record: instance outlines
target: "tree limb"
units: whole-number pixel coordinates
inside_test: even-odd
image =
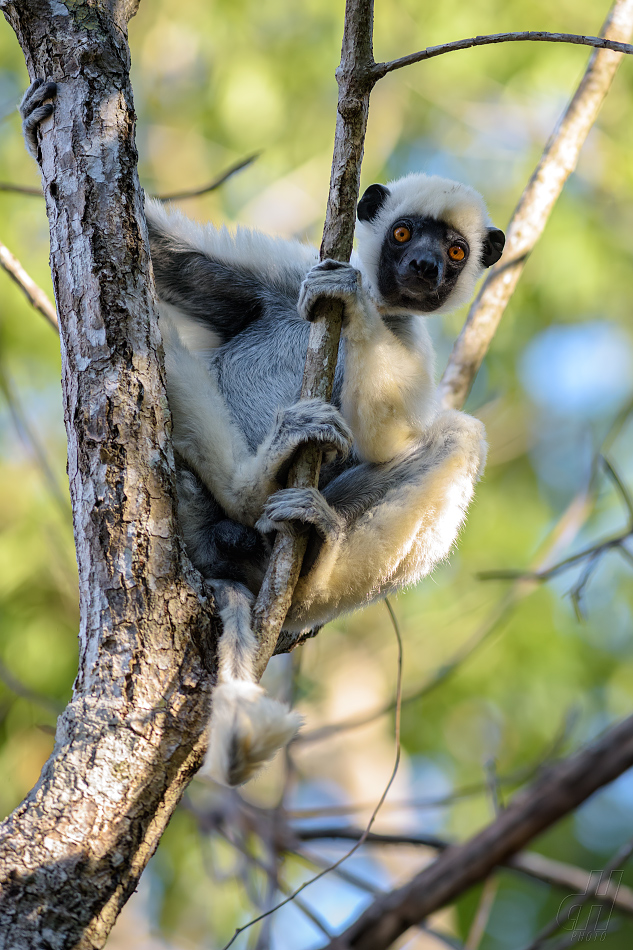
[[[593,54],[579,86],[546,147],[542,157],[523,194],[509,224],[505,249],[501,261],[491,269],[476,299],[472,305],[465,324],[454,346],[438,390],[444,408],[458,408],[463,405],[507,305],[517,285],[528,257],[543,232],[548,219],[567,179],[576,166],[579,154],[609,89],[622,56],[603,48]],[[633,0],[615,0],[601,34],[610,41],[623,41],[629,39],[633,30]]]
[[[0,240],[0,265],[17,284],[24,293],[29,301],[47,320],[55,329],[59,330],[56,310],[46,294],[32,279],[24,269],[18,260]]]
[[[337,119],[329,196],[320,255],[322,260],[327,258],[348,262],[351,255],[370,93],[374,83],[371,72],[374,63],[372,48],[373,0],[347,0],[341,61],[337,74],[339,89]],[[272,653],[288,650],[301,639],[301,635],[280,635],[298,577],[307,542],[307,533],[293,537],[278,532],[266,575],[253,611],[255,631],[260,643],[256,672],[261,676]],[[301,393],[302,400],[317,397],[330,401],[339,344],[343,308],[339,301],[322,300],[317,306],[311,328]],[[317,487],[322,452],[315,446],[309,446],[301,451],[288,476],[288,487]]]
[[[498,34],[483,35],[450,42],[416,52],[389,62],[375,64],[373,71],[374,76],[378,79],[395,70],[451,52],[482,46],[511,42],[542,42],[581,45],[617,52],[623,54],[633,54],[633,46],[625,42],[620,42],[603,34],[599,37],[565,33],[553,33],[542,31],[521,31]]]
[[[582,868],[552,859],[533,851],[521,851],[505,862],[503,866],[520,872],[532,878],[566,890],[570,893],[584,894],[593,879],[592,873]],[[417,834],[385,834],[370,832],[365,839],[368,844],[392,846],[407,845],[430,848],[441,852],[450,847],[450,843],[433,835]],[[322,840],[335,840],[356,841],[360,839],[364,829],[355,827],[341,827],[336,825],[331,827],[308,828],[304,829],[293,828],[291,833],[302,842]],[[629,916],[633,916],[633,889],[606,881],[605,886],[597,896],[598,900],[621,911]]]
[[[405,886],[380,897],[329,947],[333,950],[385,950],[403,933],[489,875],[493,868],[508,861],[531,841],[561,818],[577,807],[598,789],[612,781],[633,765],[633,716],[606,732],[598,742],[549,770],[530,788],[519,794],[493,822],[464,844],[450,847]]]
[[[134,889],[184,789],[201,762],[209,713],[210,682],[201,653],[212,650],[217,630],[200,579],[186,560],[176,525],[174,473],[162,372],[162,346],[157,326],[142,195],[137,176],[126,25],[136,6],[133,0],[107,0],[65,5],[57,0],[0,0],[0,7],[17,34],[31,75],[55,79],[60,85],[54,115],[42,125],[40,164],[51,234],[51,267],[60,320],[63,394],[80,593],[80,664],[73,699],[58,722],[56,747],[32,793],[0,827],[0,950],[85,950],[103,946],[117,914]]]

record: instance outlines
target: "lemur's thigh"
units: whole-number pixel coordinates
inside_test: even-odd
[[[328,503],[343,519],[344,527],[338,536],[325,539],[306,577],[299,579],[287,625],[290,629],[325,622],[336,614],[362,605],[383,594],[414,582],[431,571],[437,562],[447,556],[456,537],[485,461],[486,451],[483,426],[478,420],[459,412],[442,413],[427,431],[423,441],[391,462],[378,465],[363,464],[349,470],[327,486],[323,493]]]

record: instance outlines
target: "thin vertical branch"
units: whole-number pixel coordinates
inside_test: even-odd
[[[470,310],[467,320],[454,347],[439,387],[439,393],[445,408],[458,408],[464,404],[480,365],[490,345],[506,307],[518,283],[528,257],[539,239],[567,179],[576,166],[580,151],[594,123],[623,55],[606,49],[594,52],[576,92],[547,145],[540,162],[522,196],[510,222],[505,250],[501,262],[491,270]],[[600,35],[610,40],[627,41],[633,32],[633,0],[615,0]]]
[[[372,46],[373,0],[347,0],[341,61],[337,74],[339,89],[337,119],[329,196],[320,259],[331,258],[347,262],[351,255],[370,93],[375,81],[371,72],[374,64]],[[307,542],[307,534],[292,537],[278,532],[269,566],[253,611],[255,630],[260,643],[257,667],[260,676],[275,650],[298,577]],[[317,306],[311,328],[301,393],[303,399],[318,397],[329,401],[332,391],[342,320],[342,303],[323,299]],[[300,454],[289,475],[288,487],[317,487],[322,453],[316,446],[308,446]]]

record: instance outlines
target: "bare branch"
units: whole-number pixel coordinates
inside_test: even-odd
[[[433,47],[384,63],[377,63],[372,69],[377,80],[397,69],[433,58],[450,52],[488,45],[511,42],[541,42],[580,45],[617,52],[623,54],[633,54],[633,46],[627,43],[615,41],[607,38],[565,33],[553,33],[542,31],[521,31],[498,34],[482,35],[450,42]]]
[[[348,261],[351,255],[370,91],[375,81],[370,72],[374,64],[372,48],[373,0],[347,0],[341,62],[337,75],[339,86],[337,119],[329,196],[320,257]],[[278,532],[267,572],[253,611],[255,631],[260,643],[257,668],[260,677],[274,651],[287,649],[299,640],[296,636],[279,637],[298,577],[307,542],[307,533],[293,537]],[[303,399],[319,397],[329,402],[331,396],[340,335],[343,307],[339,301],[323,300],[316,307],[310,334],[301,393]],[[317,487],[322,453],[317,446],[307,446],[300,453],[289,474],[288,485],[295,487]]]
[[[606,895],[603,892],[608,891],[611,896],[616,889],[611,883],[610,878],[611,873],[625,863],[633,852],[633,840],[630,840],[619,848],[612,858],[600,873],[590,875],[590,881],[584,890],[579,893],[578,898],[573,906],[569,908],[567,914],[561,918],[560,914],[540,931],[537,937],[525,950],[542,950],[548,938],[557,932],[569,918],[571,911],[575,912],[592,900],[600,900],[598,895],[602,893],[602,903]],[[616,904],[608,896],[606,902]]]
[[[572,893],[584,894],[593,880],[591,873],[581,868],[551,859],[536,852],[521,851],[502,864],[504,866]],[[430,834],[412,834],[402,833],[384,834],[372,832],[365,838],[366,844],[389,846],[410,846],[430,848],[437,851],[445,851],[454,844],[449,841]],[[334,826],[328,827],[298,829],[293,827],[292,834],[302,842],[324,840],[360,840],[363,828]],[[612,905],[628,915],[633,917],[633,889],[604,882],[605,886],[600,890],[599,901]]]
[[[121,908],[132,892],[189,780],[201,763],[209,714],[211,682],[202,656],[212,661],[217,628],[201,580],[186,559],[176,525],[175,478],[148,241],[137,171],[126,18],[134,12],[135,0],[94,0],[89,8],[58,5],[52,0],[0,0],[0,7],[18,36],[32,78],[43,75],[59,83],[54,115],[41,123],[39,159],[51,233],[51,268],[60,317],[64,414],[68,439],[68,465],[79,576],[80,612],[80,660],[73,698],[58,721],[55,748],[34,790],[0,826],[0,942],[17,950],[46,945],[52,932],[57,950],[102,946]],[[91,68],[78,68],[78,57]]]
[[[42,198],[43,194],[41,190],[37,188],[28,186],[23,186],[8,182],[0,182],[0,192],[5,192],[14,193]]]
[[[606,456],[601,456],[602,462],[607,473],[614,485],[627,509],[631,529],[633,532],[633,499],[622,479]]]
[[[515,606],[514,597],[507,597],[495,606],[486,620],[464,644],[460,646],[453,657],[439,667],[427,681],[402,697],[401,705],[408,704],[428,695],[453,675],[479,647],[483,645],[492,634],[499,629],[508,618]],[[345,720],[301,733],[292,742],[302,744],[322,741],[340,733],[362,727],[393,711],[396,705],[395,698],[373,712],[351,717]]]
[[[67,495],[62,491],[56,475],[50,465],[44,448],[28,420],[14,389],[11,379],[6,372],[2,361],[0,358],[0,390],[6,401],[16,431],[24,446],[32,453],[46,484],[60,511],[65,522],[71,513],[70,507]]]
[[[4,663],[0,659],[0,678],[7,688],[16,695],[38,706],[52,715],[57,716],[63,711],[63,705],[52,699],[31,689],[23,683],[8,669]]]
[[[608,91],[622,56],[606,50],[605,39],[609,40],[609,51],[614,44],[629,53],[633,48],[622,42],[629,39],[633,30],[633,0],[616,0],[602,30],[603,39],[581,37],[579,41],[592,40],[588,45],[601,45],[602,49],[593,54],[578,88],[547,145],[540,162],[525,190],[509,224],[506,246],[500,263],[492,268],[471,308],[461,333],[454,346],[438,390],[444,406],[457,408],[464,404],[472,383],[493,338],[504,311],[517,285],[528,257],[544,230],[546,223],[567,179],[576,166],[579,154]],[[513,34],[518,38],[542,38],[545,34]]]
[[[612,781],[633,765],[633,716],[606,732],[598,742],[549,770],[529,789],[519,794],[496,820],[464,844],[449,848],[404,887],[378,898],[339,939],[341,944],[351,950],[386,950],[400,935],[476,883],[487,878],[494,867],[507,861],[537,836],[579,805],[598,789]]]
[[[230,178],[238,172],[252,164],[262,154],[258,152],[234,164],[206,185],[193,189],[173,193],[153,195],[157,200],[164,202],[171,201],[178,201],[201,196],[217,189]],[[8,192],[31,196],[44,197],[41,189],[4,182],[0,182],[0,192]]]
[[[47,320],[55,329],[59,330],[56,310],[43,290],[30,277],[17,259],[1,241],[0,244],[0,265],[18,285],[24,293],[29,301]]]
[[[261,153],[258,152],[234,164],[208,184],[195,189],[166,194],[155,195],[154,197],[163,202],[183,200],[200,196],[217,189],[230,178],[238,172],[252,164],[258,158]]]
[[[477,950],[482,939],[492,911],[498,889],[498,879],[494,876],[487,879],[484,885],[475,916],[470,927],[466,942],[465,941],[464,950]]]

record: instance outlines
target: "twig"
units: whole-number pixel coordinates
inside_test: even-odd
[[[152,195],[156,199],[163,202],[184,200],[200,196],[217,189],[236,173],[252,164],[258,158],[261,153],[258,152],[234,164],[206,185],[194,189],[165,194]],[[7,182],[0,182],[0,192],[9,192],[43,198],[43,192],[38,188],[19,185]]]
[[[501,865],[532,878],[575,893],[584,894],[592,881],[592,874],[584,869],[551,859],[534,851],[522,851],[505,861]],[[389,846],[408,846],[430,848],[442,852],[455,845],[451,841],[427,834],[381,834],[372,832],[365,839],[367,844]],[[331,840],[358,840],[362,834],[362,829],[351,827],[344,828],[333,826],[329,828],[294,829],[292,833],[302,841]],[[612,905],[629,916],[633,916],[633,889],[609,883],[596,898],[602,903]]]
[[[33,196],[43,198],[43,193],[41,189],[36,187],[24,186],[7,182],[0,182],[0,192],[10,192],[29,196]]]
[[[395,739],[396,753],[392,772],[379,800],[374,809],[367,825],[354,846],[338,860],[304,883],[285,899],[265,913],[258,916],[236,930],[232,938],[221,950],[228,950],[239,934],[296,898],[296,896],[309,886],[336,869],[360,848],[371,832],[372,827],[393,783],[399,766],[401,753],[400,734],[401,709],[399,700],[396,707],[395,724]],[[403,650],[401,634],[397,620],[389,601],[385,598],[385,604],[392,620],[397,641],[398,648],[397,671],[397,694],[399,699],[401,695]]]
[[[574,911],[585,905],[591,900],[598,899],[598,893],[605,877],[610,886],[610,874],[622,864],[626,862],[633,852],[633,841],[632,839],[619,848],[600,874],[596,875],[594,880],[584,893],[579,894],[574,906]],[[543,928],[536,938],[525,950],[541,950],[544,946],[547,939],[557,932],[569,917],[569,913],[562,921],[559,913],[556,918]]]
[[[185,200],[191,198],[197,197],[217,189],[225,182],[235,174],[253,163],[258,158],[261,153],[258,152],[234,164],[207,185],[194,189],[153,196],[162,202]]]
[[[621,498],[627,509],[629,517],[629,525],[633,533],[633,500],[626,486],[606,456],[601,455],[601,460],[606,472],[614,484]]]
[[[373,68],[373,73],[376,79],[381,79],[389,72],[451,52],[482,46],[510,42],[537,42],[562,43],[587,46],[602,50],[608,50],[623,54],[633,54],[633,46],[627,43],[614,41],[603,36],[598,37],[567,33],[554,33],[542,31],[521,31],[496,34],[480,35],[431,47],[385,63],[377,63]]]
[[[463,405],[479,367],[490,345],[502,316],[519,280],[528,257],[542,234],[550,214],[568,177],[575,168],[582,147],[609,89],[621,57],[612,55],[607,49],[621,48],[621,52],[631,52],[633,47],[618,41],[630,39],[633,28],[633,0],[616,0],[603,27],[602,40],[592,37],[580,37],[572,41],[602,47],[593,54],[583,77],[570,103],[546,146],[544,153],[522,196],[509,224],[506,246],[501,262],[491,270],[470,310],[467,320],[453,349],[439,387],[439,394],[445,407],[459,408]],[[565,34],[517,33],[460,41],[467,46],[448,44],[434,49],[441,51],[489,42],[529,39],[559,42]]]
[[[612,781],[633,765],[633,715],[610,730],[596,743],[551,769],[529,789],[517,796],[495,821],[464,844],[448,848],[430,865],[403,887],[377,899],[341,936],[340,942],[351,950],[385,950],[403,933],[439,908],[449,903],[471,886],[487,877],[494,867],[508,860],[538,835],[573,810],[598,789]]]
[[[18,285],[24,293],[29,301],[48,321],[55,329],[59,330],[56,310],[43,290],[29,276],[20,263],[4,244],[0,241],[0,265]]]
[[[350,261],[360,180],[360,171],[371,89],[375,81],[370,72],[374,64],[372,48],[373,0],[347,0],[340,67],[337,72],[339,91],[334,151],[326,218],[320,253],[321,258]],[[254,629],[260,644],[256,667],[260,677],[275,649],[293,646],[297,638],[291,636],[280,644],[280,633],[291,602],[307,543],[307,533],[292,536],[278,532],[266,574],[253,610]],[[343,308],[340,301],[323,299],[317,303],[311,327],[301,392],[301,399],[318,397],[330,401],[340,335]],[[310,445],[301,450],[289,474],[288,485],[294,487],[317,487],[322,453],[316,445]]]
[[[507,620],[514,606],[514,598],[509,596],[503,599],[492,611],[490,615],[478,629],[456,652],[453,657],[436,670],[428,681],[402,697],[401,706],[416,701],[428,695],[455,673],[468,658]],[[396,702],[395,698],[373,712],[344,720],[299,734],[293,742],[300,744],[318,742],[340,733],[362,727],[393,711]]]
[[[65,522],[71,514],[71,509],[69,501],[62,490],[55,474],[48,461],[46,453],[38,437],[32,428],[21,405],[10,379],[5,370],[2,359],[0,359],[0,391],[5,399],[16,431],[23,444],[34,456],[43,476],[44,480],[62,515]]]
[[[490,877],[485,881],[484,885],[475,916],[471,924],[467,938],[464,946],[464,950],[478,950],[481,940],[483,936],[492,911],[498,888],[498,881],[496,877]]]
[[[40,707],[52,715],[57,716],[63,712],[64,706],[56,701],[31,689],[14,676],[0,659],[0,678],[7,688],[16,695]]]
[[[449,846],[449,842],[431,834],[386,834],[370,832],[366,834],[362,828],[334,826],[301,829],[293,828],[292,834],[302,841],[331,840],[349,840],[358,841],[362,838],[367,843],[390,845],[407,845],[424,846],[439,850],[443,850]]]
[[[628,558],[630,554],[624,545],[633,535],[633,506],[627,488],[611,464],[603,457],[601,457],[607,472],[614,482],[627,509],[628,523],[626,530],[616,535],[594,544],[546,568],[533,571],[525,571],[509,569],[495,570],[481,572],[477,575],[480,580],[529,580],[544,582],[581,563],[586,562],[579,579],[570,592],[574,607],[581,620],[580,602],[582,594],[602,555],[613,549],[621,549]]]

